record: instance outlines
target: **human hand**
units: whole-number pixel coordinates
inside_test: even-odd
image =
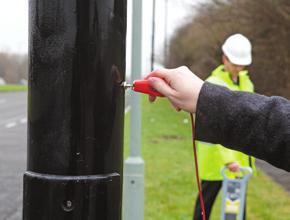
[[[149,75],[145,77],[149,82],[150,86],[151,86],[156,90],[168,98],[177,111],[184,110],[188,112],[195,113],[196,109],[197,100],[202,86],[204,82],[186,67],[182,66],[175,69],[161,69],[153,71]],[[156,98],[155,96],[149,96],[149,101],[154,102]]]
[[[239,172],[240,171],[240,167],[239,163],[235,162],[233,162],[228,164],[227,163],[227,168],[232,172]]]

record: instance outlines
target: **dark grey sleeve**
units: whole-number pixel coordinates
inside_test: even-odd
[[[232,149],[237,150],[264,160],[276,166],[285,170],[290,171],[290,101],[280,97],[268,97],[256,94],[244,92],[237,92],[231,91],[223,87],[209,83],[205,83],[202,88],[198,99],[196,117],[196,139],[212,143],[217,143]]]

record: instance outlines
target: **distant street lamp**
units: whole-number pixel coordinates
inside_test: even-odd
[[[164,27],[164,57],[163,61],[164,59],[164,64],[166,64],[166,61],[168,53],[168,35],[167,31],[168,17],[168,0],[165,0],[165,9],[164,24],[165,22]]]
[[[155,70],[154,69],[155,55],[155,19],[156,15],[155,17],[156,12],[155,14],[156,8],[156,0],[153,0],[153,9],[152,24],[152,34],[151,49],[151,71]]]

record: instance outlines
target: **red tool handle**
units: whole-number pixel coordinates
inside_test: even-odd
[[[137,92],[143,93],[155,96],[164,97],[164,95],[163,95],[150,86],[148,80],[135,80],[133,83],[133,90]]]

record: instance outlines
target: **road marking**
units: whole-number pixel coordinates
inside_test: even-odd
[[[27,123],[27,118],[22,118],[21,120],[20,118],[20,123],[23,124]]]
[[[11,128],[15,126],[16,126],[16,122],[12,122],[5,124],[6,129],[7,128]]]
[[[7,118],[6,120],[0,121],[0,125],[2,125],[7,124],[11,122],[20,120],[22,118],[24,118],[22,117],[26,114],[22,115],[24,114],[16,116],[15,117]]]
[[[6,102],[6,100],[4,99],[0,99],[0,104],[2,104]]]

